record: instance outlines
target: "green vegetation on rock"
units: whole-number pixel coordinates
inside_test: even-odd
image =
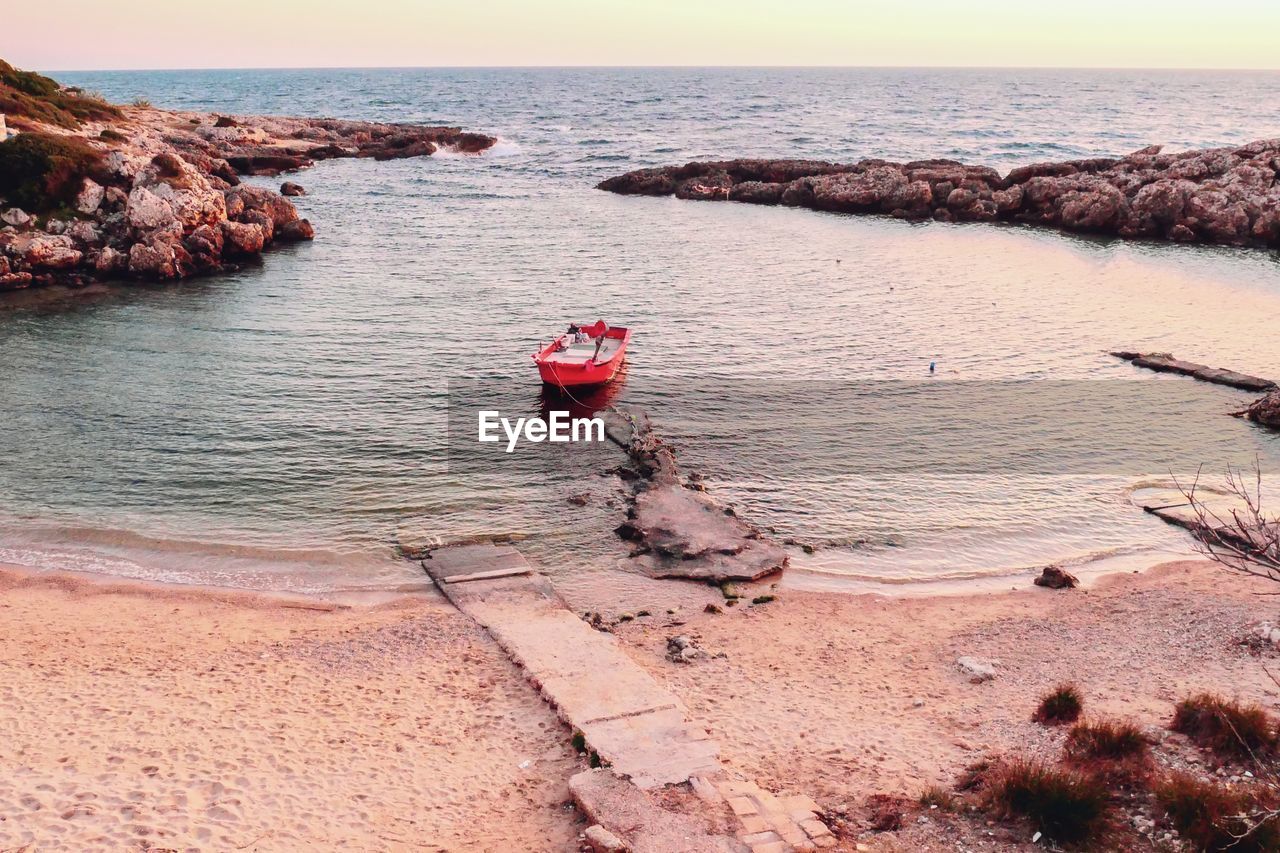
[[[24,133],[0,143],[0,197],[30,212],[43,212],[70,204],[78,194],[83,178],[97,175],[101,166],[101,154],[78,137],[36,133]]]
[[[0,113],[69,129],[78,128],[83,121],[119,119],[123,115],[118,108],[101,100],[73,90],[64,90],[52,79],[36,73],[17,69],[0,59]]]

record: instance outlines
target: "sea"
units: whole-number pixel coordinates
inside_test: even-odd
[[[569,323],[601,320],[633,330],[626,371],[606,394],[585,404],[639,407],[715,499],[790,545],[789,586],[900,593],[1025,584],[1043,565],[1122,570],[1193,552],[1187,536],[1140,511],[1196,481],[1213,490],[1231,465],[1280,474],[1280,437],[1230,415],[1251,395],[1142,371],[1108,354],[1113,349],[1157,351],[1266,376],[1280,376],[1280,261],[1268,251],[1124,242],[1002,225],[919,223],[773,207],[616,196],[594,189],[601,179],[639,167],[734,157],[952,159],[1004,169],[1041,161],[1126,153],[1156,143],[1172,151],[1280,136],[1280,73],[1130,70],[664,68],[271,70],[50,72],[114,101],[229,114],[282,114],[457,125],[499,137],[489,152],[394,161],[330,160],[289,178],[307,187],[297,206],[315,225],[315,242],[279,248],[234,273],[173,284],[111,286],[78,293],[20,294],[0,302],[0,562],[174,583],[326,595],[400,593],[424,588],[422,571],[403,554],[426,545],[494,536],[510,538],[553,577],[604,580],[632,570],[614,530],[626,511],[612,444],[549,445],[508,456],[474,456],[471,403],[496,399],[506,415],[529,418],[558,405],[543,394],[530,354]]]

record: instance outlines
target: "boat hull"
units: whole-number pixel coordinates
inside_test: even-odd
[[[562,389],[583,389],[604,385],[613,380],[625,362],[630,333],[627,328],[611,328],[605,327],[604,338],[619,341],[617,348],[606,361],[567,362],[556,358],[558,344],[567,336],[554,340],[533,356],[544,385]]]
[[[587,388],[608,383],[615,377],[625,358],[625,354],[621,353],[607,364],[595,365],[585,369],[576,366],[556,365],[544,362],[537,365],[544,385],[560,388]]]

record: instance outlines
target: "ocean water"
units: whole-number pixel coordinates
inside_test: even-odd
[[[622,512],[610,447],[576,445],[534,458],[476,462],[448,428],[462,389],[501,396],[513,415],[535,414],[544,404],[529,354],[569,320],[603,319],[635,330],[628,369],[615,401],[642,405],[719,498],[781,537],[817,546],[813,555],[796,548],[791,583],[900,589],[943,579],[1022,579],[1050,561],[1086,566],[1106,557],[1187,550],[1184,537],[1134,508],[1134,496],[1196,475],[1213,480],[1224,460],[1280,468],[1277,437],[1225,415],[1249,395],[1143,373],[1106,355],[1113,348],[1155,349],[1270,376],[1280,375],[1280,264],[1272,253],[1122,243],[1007,227],[907,223],[776,208],[612,196],[592,188],[602,178],[633,168],[709,157],[780,156],[833,159],[947,157],[1004,168],[1040,160],[1122,153],[1156,142],[1178,149],[1280,136],[1280,73],[810,69],[471,69],[61,73],[54,76],[122,102],[143,96],[158,106],[219,112],[297,114],[456,124],[501,137],[490,153],[388,162],[329,161],[294,177],[309,191],[297,204],[316,226],[316,242],[282,249],[234,274],[173,285],[120,287],[52,299],[22,295],[0,304],[0,382],[6,403],[0,447],[0,561],[190,583],[309,592],[415,589],[423,579],[396,547],[480,535],[512,535],[553,574],[590,574],[617,569],[624,551],[611,532]],[[844,411],[878,382],[909,389],[952,380],[1006,388],[1028,380],[1094,381],[1149,401],[1153,383],[1177,383],[1177,402],[1154,408],[1167,454],[1126,461],[1125,445],[1095,423],[1081,433],[1101,460],[1081,468],[990,463],[903,470],[889,446],[859,440],[847,423],[800,418],[795,395]],[[910,446],[945,447],[955,423],[943,417],[898,430]],[[1116,405],[1115,423],[1133,427],[1138,407]]]

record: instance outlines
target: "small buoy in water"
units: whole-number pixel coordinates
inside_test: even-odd
[[[936,367],[936,362],[931,360],[929,367],[929,371],[931,374],[935,373]]]

